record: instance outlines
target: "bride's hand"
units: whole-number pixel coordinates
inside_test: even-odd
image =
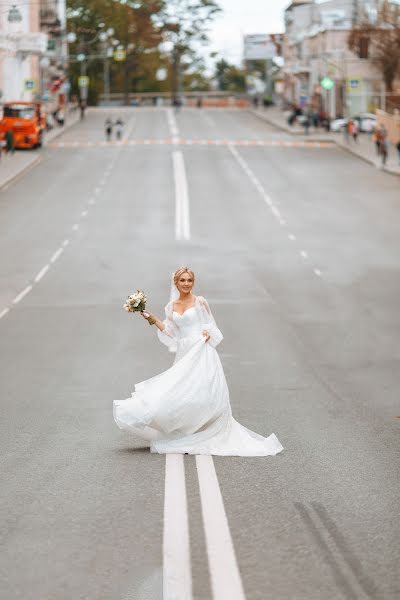
[[[205,341],[206,342],[208,342],[210,338],[210,335],[208,331],[207,330],[203,330],[202,335],[206,338]]]

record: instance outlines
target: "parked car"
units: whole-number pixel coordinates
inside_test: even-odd
[[[15,148],[36,148],[41,146],[43,141],[43,133],[46,127],[46,116],[42,104],[37,102],[25,102],[19,101],[17,102],[8,102],[3,105],[3,116],[0,122],[0,139],[4,139],[6,131],[11,130],[13,134],[14,140]]]
[[[373,131],[377,123],[376,115],[372,113],[358,113],[360,114],[351,117],[351,119],[358,122],[359,128],[360,131],[369,133]],[[331,124],[331,131],[340,131],[346,126],[348,122],[348,118],[340,118],[332,121]]]

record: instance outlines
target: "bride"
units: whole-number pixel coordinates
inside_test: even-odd
[[[176,354],[173,365],[163,373],[135,385],[135,391],[130,398],[123,400],[114,400],[113,409],[114,419],[120,429],[133,433],[150,442],[150,451],[156,453],[178,453],[241,456],[262,456],[275,455],[284,449],[273,432],[267,439],[239,424],[232,416],[228,390],[222,366],[216,348],[223,338],[216,324],[207,301],[202,296],[195,296],[192,292],[195,280],[194,274],[188,267],[182,267],[174,273],[170,300],[165,309],[166,317],[164,321],[147,312],[141,313],[143,317],[156,326],[159,339]]]

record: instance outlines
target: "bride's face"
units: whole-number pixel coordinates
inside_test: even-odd
[[[177,285],[178,291],[184,294],[190,293],[192,290],[194,283],[192,276],[187,273],[183,273],[179,278],[177,282]]]

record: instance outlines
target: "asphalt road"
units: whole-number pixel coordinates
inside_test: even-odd
[[[219,349],[229,386],[234,417],[263,436],[275,432],[285,449],[279,456],[264,458],[213,457],[243,591],[236,598],[250,600],[394,600],[400,597],[399,453],[400,325],[400,181],[331,146],[298,144],[247,112],[185,109],[178,113],[161,109],[91,110],[86,118],[44,149],[42,162],[0,195],[0,368],[1,428],[0,433],[2,542],[0,600],[162,600],[163,556],[165,456],[150,454],[144,443],[118,430],[112,419],[112,399],[129,397],[134,384],[167,368],[173,360],[144,320],[121,310],[127,294],[141,287],[150,298],[149,309],[161,316],[169,294],[169,274],[179,266],[187,263],[197,275],[196,292],[207,297],[225,338]],[[236,600],[212,587],[217,577],[225,577],[223,555],[212,559],[203,520],[195,456],[184,456],[190,544],[191,595],[171,596],[163,600]],[[124,142],[104,143],[103,123],[109,113],[125,120]],[[173,167],[173,152],[182,157],[188,194],[182,206]],[[176,210],[186,210],[185,224],[176,222]]]

